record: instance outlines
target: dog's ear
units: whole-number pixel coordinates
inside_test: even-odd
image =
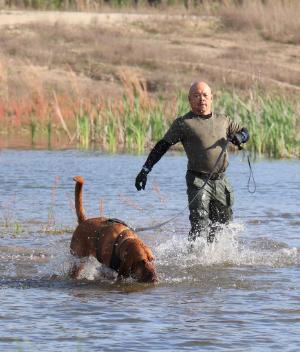
[[[119,276],[129,277],[131,269],[133,265],[134,259],[132,255],[129,255],[129,254],[126,250],[123,257],[121,260],[121,264],[119,270]]]
[[[119,269],[118,274],[118,279],[120,279],[122,277],[127,277],[129,276],[129,272],[130,268],[126,262],[122,262]]]

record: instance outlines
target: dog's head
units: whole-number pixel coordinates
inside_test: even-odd
[[[135,237],[127,240],[121,248],[121,253],[122,263],[121,268],[119,272],[119,276],[127,277],[130,276],[135,279],[139,282],[150,283],[154,283],[158,281],[158,280],[154,263],[154,257],[151,250],[139,239]]]
[[[133,264],[131,268],[131,276],[139,282],[151,283],[155,283],[159,281],[158,280],[155,268],[153,261],[151,261],[143,259],[143,260]]]

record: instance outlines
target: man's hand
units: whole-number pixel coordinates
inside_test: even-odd
[[[235,145],[239,147],[243,142],[243,138],[242,134],[238,132],[239,133],[234,134],[232,138],[231,137],[231,142]]]
[[[233,144],[239,147],[239,149],[242,149],[241,144],[246,143],[249,139],[249,134],[247,129],[246,128],[242,128],[241,130],[233,135],[230,140]]]
[[[135,185],[136,188],[139,192],[142,188],[144,191],[147,181],[147,173],[146,171],[142,169],[139,174],[138,174],[136,178]]]

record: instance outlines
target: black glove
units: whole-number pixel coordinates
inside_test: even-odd
[[[147,173],[146,171],[142,169],[139,174],[138,174],[136,178],[135,185],[136,188],[139,192],[142,188],[144,191],[147,181]]]
[[[242,134],[238,132],[239,133],[234,134],[232,138],[231,137],[231,142],[235,145],[239,147],[240,147],[240,146],[243,142],[243,138]]]
[[[242,149],[241,144],[246,143],[249,139],[249,133],[247,129],[246,128],[242,128],[241,130],[233,135],[230,140],[234,145],[238,146],[239,149]]]

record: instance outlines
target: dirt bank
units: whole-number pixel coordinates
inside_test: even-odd
[[[266,89],[299,92],[300,86],[300,61],[299,46],[279,43],[263,40],[256,32],[226,31],[220,26],[219,18],[182,15],[127,13],[92,13],[70,12],[16,11],[1,11],[0,16],[1,34],[0,38],[2,75],[2,91],[22,94],[38,84],[46,89],[56,89],[67,90],[70,86],[79,88],[87,94],[118,94],[124,89],[120,85],[120,72],[125,71],[129,75],[145,81],[148,89],[153,94],[165,94],[170,91],[187,88],[192,81],[199,78],[209,81],[215,88],[230,87],[243,91],[259,87]],[[3,89],[3,84],[7,84],[7,89]]]

